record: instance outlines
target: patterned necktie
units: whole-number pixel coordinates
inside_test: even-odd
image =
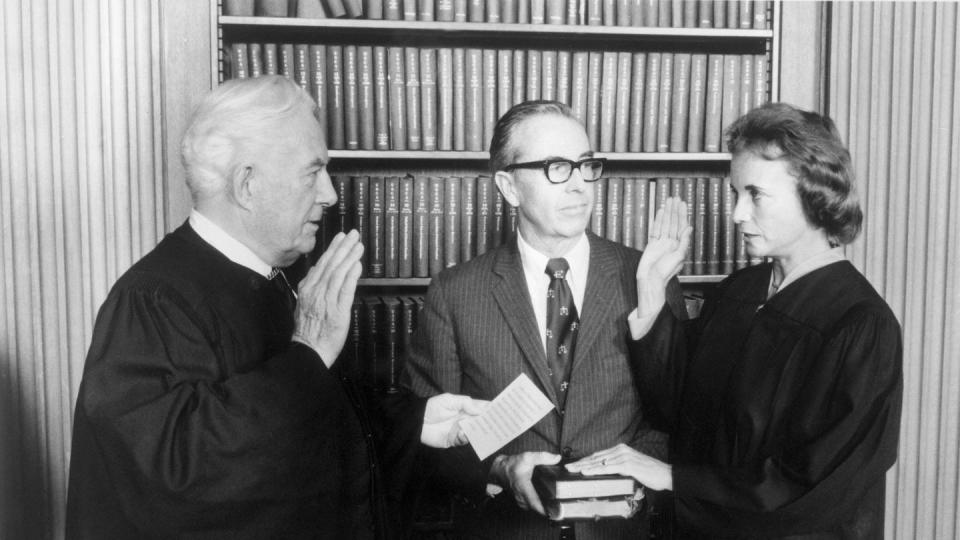
[[[548,261],[546,271],[551,280],[547,293],[547,309],[546,354],[548,363],[562,409],[568,387],[579,324],[579,319],[572,293],[565,279],[569,266],[564,258],[555,258]]]
[[[267,278],[275,289],[282,294],[283,301],[288,311],[292,313],[296,305],[297,298],[296,294],[281,268],[273,268]]]

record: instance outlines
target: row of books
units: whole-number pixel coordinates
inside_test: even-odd
[[[357,18],[383,20],[578,25],[653,27],[769,29],[768,15],[770,0],[298,0],[294,5],[282,0],[224,0],[224,14],[234,16],[270,16],[308,18]]]
[[[648,52],[626,52],[390,47],[377,46],[233,43],[230,51],[231,77],[240,78],[279,73],[297,81],[318,102],[330,149],[367,150],[487,151],[496,120],[512,106],[525,100],[553,99],[569,104],[586,128],[593,148],[603,152],[722,152],[722,130],[740,115],[767,101],[768,61],[767,55]]]
[[[394,391],[398,387],[405,354],[409,349],[417,323],[418,315],[423,306],[423,296],[384,296],[366,295],[357,297],[352,306],[350,334],[338,362],[344,362],[345,369],[354,379],[380,391]]]
[[[482,175],[461,177],[391,176],[334,176],[333,181],[339,200],[325,215],[322,226],[322,243],[338,232],[357,229],[365,246],[362,276],[372,278],[423,278],[437,276],[443,269],[469,260],[503,243],[516,231],[517,210],[505,203],[492,178]],[[597,235],[640,250],[644,249],[655,214],[669,195],[679,197],[686,201],[693,230],[692,246],[682,272],[686,275],[710,275],[725,274],[757,262],[747,258],[742,240],[732,219],[734,196],[728,182],[718,177],[651,178],[611,177],[593,183],[595,204],[589,227]]]

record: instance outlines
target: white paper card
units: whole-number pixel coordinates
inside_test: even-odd
[[[535,424],[554,408],[553,404],[526,375],[522,373],[505,388],[491,403],[482,415],[461,420],[461,426],[478,457],[482,460],[489,456]]]

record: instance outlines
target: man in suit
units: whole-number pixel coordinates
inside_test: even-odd
[[[636,271],[641,253],[586,232],[594,203],[593,181],[600,179],[604,160],[595,158],[584,128],[565,104],[534,100],[515,106],[497,122],[491,142],[490,167],[503,198],[518,210],[518,233],[511,241],[468,262],[445,271],[431,282],[404,376],[405,383],[422,396],[452,391],[491,400],[521,373],[527,374],[554,403],[553,411],[495,455],[481,462],[469,447],[437,452],[430,458],[440,480],[458,494],[461,536],[472,538],[558,539],[561,531],[544,517],[544,509],[531,483],[533,466],[578,458],[622,442],[661,456],[665,450],[664,440],[644,427],[639,396],[631,376],[629,351],[627,317],[637,306]],[[577,539],[643,537],[644,519],[576,523],[573,528]],[[680,317],[685,314],[678,284],[674,279],[667,300]]]
[[[187,222],[166,237],[117,281],[99,313],[76,406],[67,512],[67,538],[116,539],[165,538],[359,538],[380,539],[398,537],[397,515],[391,512],[420,441],[439,448],[465,442],[457,422],[464,413],[476,413],[480,404],[463,396],[446,395],[426,401],[405,394],[377,400],[351,382],[335,362],[346,339],[362,251],[356,231],[338,235],[295,289],[281,270],[313,250],[319,219],[336,198],[327,170],[328,156],[314,103],[298,86],[281,76],[227,82],[203,99],[182,142],[182,155],[195,208]]]

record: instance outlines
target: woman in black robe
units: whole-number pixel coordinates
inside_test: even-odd
[[[718,285],[706,301],[699,319],[680,322],[663,304],[664,284],[680,270],[691,237],[683,203],[672,198],[657,218],[650,241],[637,270],[639,308],[628,322],[644,361],[633,367],[649,417],[671,436],[669,464],[622,445],[592,455],[567,467],[587,474],[618,473],[630,475],[650,489],[669,493],[674,503],[677,538],[883,538],[885,474],[896,460],[902,392],[902,346],[900,325],[883,299],[844,257],[841,246],[851,242],[860,231],[862,216],[854,191],[849,156],[831,119],[782,104],[767,104],[738,119],[727,132],[732,159],[731,181],[738,197],[733,217],[743,235],[748,255],[771,261],[735,272]]]

